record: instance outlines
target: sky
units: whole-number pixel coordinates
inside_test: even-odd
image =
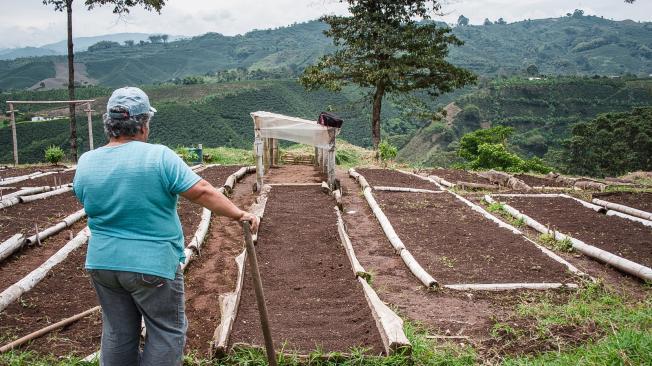
[[[336,0],[167,0],[160,14],[145,11],[135,7],[129,15],[121,18],[113,14],[110,7],[96,8],[90,11],[85,8],[82,0],[75,0],[73,14],[73,33],[75,37],[92,36],[122,32],[161,33],[176,35],[191,36],[212,32],[228,35],[242,34],[254,29],[267,29],[315,19],[325,14],[346,14],[346,5]],[[558,17],[577,9],[583,9],[587,15],[596,15],[615,20],[631,19],[637,21],[652,21],[652,0],[639,0],[633,5],[626,4],[621,0],[444,0],[443,16],[435,18],[453,24],[461,14],[469,18],[472,24],[481,24],[486,17],[493,20],[501,17],[510,22],[526,19],[534,19]],[[0,0],[3,10],[0,14],[0,48],[39,46],[64,40],[66,36],[66,14],[54,11],[52,6],[44,6],[41,0]]]

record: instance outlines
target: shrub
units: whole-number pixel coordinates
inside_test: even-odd
[[[379,145],[379,155],[380,159],[384,162],[386,162],[393,159],[397,156],[398,150],[397,148],[386,140],[383,140]]]
[[[199,160],[199,158],[196,152],[192,151],[188,148],[184,147],[176,147],[175,152],[187,163],[189,163],[194,162]]]
[[[59,163],[63,158],[65,154],[62,148],[58,146],[52,145],[46,149],[45,152],[45,160],[50,163],[55,165]]]

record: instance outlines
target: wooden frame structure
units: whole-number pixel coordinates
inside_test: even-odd
[[[259,190],[264,185],[263,178],[265,171],[279,162],[280,158],[280,152],[278,146],[278,139],[286,140],[310,145],[315,147],[315,166],[320,167],[322,172],[328,176],[328,184],[331,190],[335,188],[336,142],[336,137],[339,133],[339,128],[323,126],[313,121],[266,112],[260,111],[251,113],[254,123],[255,140],[254,145],[254,153],[256,160],[256,186]]]
[[[83,100],[61,101],[7,101],[9,109],[8,111],[10,115],[12,135],[13,149],[14,165],[18,165],[18,148],[16,128],[15,114],[18,110],[14,110],[14,104],[74,104],[75,106],[79,104],[86,104],[86,108],[84,111],[87,115],[89,139],[89,149],[92,150],[94,149],[92,126],[92,112],[91,103],[95,101],[94,99],[90,100]]]

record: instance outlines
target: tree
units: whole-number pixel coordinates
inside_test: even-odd
[[[67,36],[68,68],[68,96],[69,100],[75,100],[74,63],[74,56],[72,26],[72,10],[73,0],[42,0],[44,5],[53,5],[55,10],[61,12],[66,11],[67,15]],[[129,13],[129,8],[137,5],[141,5],[148,11],[154,10],[160,13],[160,9],[164,6],[166,0],[83,0],[89,11],[95,7],[109,4],[114,6],[113,13],[119,15]],[[70,126],[70,141],[71,157],[75,163],[77,160],[77,141],[76,126],[75,105],[69,104]]]
[[[573,18],[582,18],[584,15],[584,10],[580,9],[575,9],[572,15]]]
[[[539,70],[537,66],[533,64],[530,64],[526,69],[526,73],[530,76],[538,76],[539,74]]]
[[[128,40],[124,41],[125,46],[129,47],[133,47],[135,42],[133,41],[135,40]]]
[[[158,43],[162,42],[160,41],[162,40],[160,35],[149,35],[148,38],[152,44]]]
[[[465,17],[464,15],[460,15],[457,22],[458,26],[468,26],[469,24],[469,18]]]
[[[494,23],[492,22],[487,18],[486,17],[483,24],[486,26],[488,25],[492,25]]]
[[[165,34],[161,34],[163,35],[160,35],[161,39],[165,45],[166,43],[167,45],[168,38],[169,40],[169,35]]]
[[[381,111],[383,98],[386,93],[406,93],[416,90],[427,90],[428,94],[434,97],[476,81],[475,76],[470,72],[446,62],[449,44],[459,46],[464,43],[451,33],[450,28],[440,26],[433,22],[421,22],[417,19],[430,20],[430,14],[439,11],[441,6],[437,0],[375,0],[346,0],[351,16],[328,15],[320,19],[331,27],[323,33],[332,38],[337,50],[320,58],[317,63],[306,68],[299,81],[308,89],[326,88],[337,92],[347,85],[354,84],[367,89],[372,103],[372,114],[371,118],[373,147],[377,150],[381,139]]]
[[[495,23],[495,24],[502,25],[506,25],[507,23],[502,17],[498,19]]]

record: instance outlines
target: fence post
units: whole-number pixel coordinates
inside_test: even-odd
[[[9,104],[11,123],[12,136],[13,146],[13,150],[14,164],[18,166],[18,156],[17,137],[16,130],[15,113],[13,105],[13,103]]]
[[[86,109],[87,115],[88,124],[89,144],[89,150],[93,150],[94,148],[93,132],[92,127],[92,111],[90,102],[88,103],[87,104],[87,111]]]

